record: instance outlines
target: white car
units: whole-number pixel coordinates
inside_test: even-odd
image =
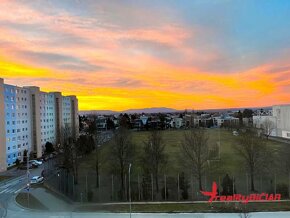
[[[33,163],[37,165],[42,165],[43,162],[41,161],[36,160],[32,160],[28,162]]]
[[[32,178],[31,179],[30,183],[33,184],[42,183],[44,179],[43,177],[39,176],[35,176]]]

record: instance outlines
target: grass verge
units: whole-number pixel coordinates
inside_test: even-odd
[[[205,203],[187,203],[153,204],[132,204],[132,212],[149,213],[185,213],[183,212],[192,213],[230,213],[253,212],[258,212],[281,211],[290,211],[290,206],[289,202],[260,202],[258,203],[250,203],[246,204],[236,203],[215,203],[211,204]],[[119,213],[124,212],[129,212],[129,204],[119,204],[117,205],[83,205],[75,207],[75,211],[86,212],[112,212]]]
[[[19,193],[16,197],[16,202],[20,205],[27,208],[31,209],[44,210],[48,210],[43,204],[36,199],[33,195],[25,193]],[[29,198],[29,202],[28,200]]]

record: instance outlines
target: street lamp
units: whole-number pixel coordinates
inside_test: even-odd
[[[131,183],[130,180],[131,182],[130,176],[131,178],[131,168],[132,164],[130,162],[129,167],[129,199],[130,213],[130,218],[131,218]]]

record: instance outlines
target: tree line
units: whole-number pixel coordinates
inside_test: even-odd
[[[102,161],[109,161],[113,171],[118,175],[120,182],[119,199],[123,200],[128,198],[128,192],[124,191],[128,189],[126,179],[128,172],[129,165],[138,166],[142,172],[142,180],[141,182],[144,198],[149,200],[151,196],[152,185],[154,185],[154,194],[159,198],[164,197],[167,192],[166,187],[160,187],[160,177],[164,174],[163,169],[168,162],[169,157],[166,151],[167,144],[162,131],[158,130],[153,130],[149,132],[145,140],[143,141],[142,152],[138,154],[136,147],[132,138],[132,131],[129,130],[125,123],[115,130],[113,137],[109,145],[109,157],[103,157],[100,153],[100,147],[104,140],[102,134],[96,130],[95,120],[88,130],[88,135],[82,136],[74,142],[70,138],[65,136],[68,130],[63,130],[64,138],[64,155],[63,164],[68,173],[74,174],[76,184],[78,181],[78,176],[79,156],[84,156],[94,151],[94,155],[96,178],[96,188],[99,188],[99,182],[98,178]],[[288,157],[285,152],[278,154],[277,151],[267,145],[267,140],[254,128],[243,128],[240,132],[235,144],[233,146],[237,154],[241,157],[242,163],[250,178],[250,188],[251,192],[256,192],[255,181],[256,174],[262,172],[271,173],[276,162],[275,160],[276,154],[286,158],[285,167],[290,171],[290,166]],[[185,163],[192,174],[197,179],[199,190],[204,190],[203,179],[208,168],[208,162],[210,161],[209,152],[210,148],[209,143],[209,136],[205,128],[193,128],[184,132],[182,139],[179,144],[181,161]],[[180,189],[182,190],[181,195],[186,198],[188,195],[188,182],[182,172],[179,177]],[[224,194],[228,190],[232,182],[228,174],[223,180]]]

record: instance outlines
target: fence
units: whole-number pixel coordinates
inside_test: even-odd
[[[52,174],[44,181],[52,187],[76,202],[97,202],[102,203],[106,202],[129,201],[129,182],[128,173],[124,177],[124,185],[122,189],[120,176],[112,174],[107,176],[103,174],[98,176],[93,172],[85,174],[79,174],[78,179],[64,170],[61,170]],[[153,175],[144,176],[139,174],[132,174],[130,180],[131,195],[132,201],[185,201],[206,200],[208,199],[200,194],[198,181],[193,175],[181,173],[176,175],[162,175],[158,176],[158,187]],[[271,175],[255,175],[254,183],[256,192],[260,193],[264,192],[269,193],[278,193],[282,194],[282,199],[289,198],[290,182],[290,175],[276,174]],[[250,175],[244,174],[230,175],[232,183],[232,188],[234,193],[247,194],[252,193],[251,188]],[[203,190],[211,191],[212,183],[215,181],[218,185],[218,192],[222,192],[221,184],[225,175],[215,175],[211,174],[202,176],[202,186]]]

